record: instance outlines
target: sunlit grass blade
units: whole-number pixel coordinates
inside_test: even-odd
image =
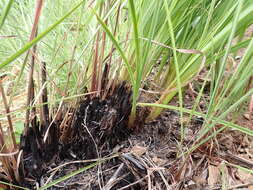
[[[176,49],[176,45],[175,40],[174,31],[171,18],[171,10],[173,9],[172,4],[169,10],[168,2],[165,0],[164,0],[164,4],[167,15],[166,16],[169,28],[169,32],[171,40],[173,50],[173,58],[175,66],[176,74],[176,79],[178,92],[179,98],[179,104],[181,109],[183,108],[183,104],[182,91],[181,87],[182,88],[180,76],[179,66]],[[182,110],[180,110],[180,115],[181,133],[181,143],[183,142],[184,136],[184,127],[182,122],[183,114]]]
[[[133,87],[133,99],[131,115],[130,114],[129,122],[130,126],[133,125],[136,115],[136,109],[137,99],[139,94],[139,90],[141,83],[143,68],[143,62],[141,62],[140,55],[140,42],[139,38],[138,25],[136,12],[134,2],[133,0],[129,0],[130,13],[131,15],[134,33],[135,52],[136,57],[135,60],[136,74],[137,75],[136,80],[132,83]]]
[[[52,25],[46,30],[40,34],[38,36],[28,43],[22,48],[14,54],[7,59],[8,60],[2,61],[4,62],[0,64],[0,69],[1,69],[12,62],[20,56],[25,52],[31,48],[32,46],[38,42],[43,38],[50,32],[54,29],[60,24],[68,17],[77,9],[82,5],[83,1],[80,1],[75,7],[66,14],[55,23]]]
[[[199,29],[195,32],[187,31],[191,34],[197,35],[195,39],[191,36],[188,36],[189,40],[195,40],[195,43],[200,44],[201,50],[207,58],[206,66],[210,64],[214,61],[212,58],[215,52],[223,49],[222,47],[226,44],[224,39],[227,39],[233,26],[233,22],[231,19],[234,14],[234,10],[237,6],[238,2],[234,3],[231,1],[224,1],[224,3],[229,9],[229,11],[225,12],[218,10],[213,11],[215,16],[216,12],[218,11],[224,15],[224,19],[221,15],[222,20],[217,20],[213,17],[215,24],[209,26],[215,29],[210,30],[205,39],[204,37],[202,43],[198,42],[199,38],[198,33]],[[183,64],[180,68],[180,77],[182,84],[192,79],[197,73],[200,66],[200,61],[201,57],[200,53],[195,55],[189,56],[186,58],[179,58],[183,60]],[[244,7],[240,14],[238,18],[237,25],[237,32],[253,22],[248,19],[253,16],[253,4],[249,4]],[[169,89],[177,87],[176,86],[177,81],[175,73],[175,68],[171,68],[169,73],[170,79],[169,77],[168,85]],[[173,98],[176,93],[172,92],[165,96],[161,96],[158,103],[166,104]],[[151,112],[149,118],[152,119],[158,116],[162,110],[158,108]],[[181,28],[182,32],[185,31]],[[188,43],[184,45],[189,45]],[[219,7],[214,8],[218,9]],[[235,49],[232,50],[235,51]]]
[[[92,9],[92,11],[96,16],[99,23],[100,23],[102,27],[105,31],[108,36],[111,40],[113,44],[114,44],[116,48],[119,52],[121,56],[124,61],[126,67],[128,71],[130,79],[131,79],[131,82],[134,82],[134,76],[133,71],[131,67],[125,54],[117,41],[107,26],[99,15]]]
[[[235,35],[238,22],[244,0],[240,1],[239,0],[237,7],[234,17],[234,19],[231,30],[231,33],[229,37],[226,49],[225,55],[224,55],[220,66],[218,75],[216,80],[212,82],[215,82],[215,85],[210,98],[210,101],[206,117],[208,118],[213,109],[215,102],[215,98],[218,92],[218,88],[220,85],[222,77],[225,71],[225,67],[227,62],[228,53],[229,54],[232,43],[232,41]]]
[[[7,16],[9,12],[14,1],[15,0],[9,0],[9,1],[6,7],[2,13],[0,15],[0,31],[3,26]]]

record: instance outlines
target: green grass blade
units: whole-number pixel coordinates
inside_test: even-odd
[[[45,185],[45,186],[38,189],[39,190],[44,190],[49,188],[52,187],[52,186],[57,184],[70,178],[83,172],[98,165],[99,163],[100,162],[97,162],[93,163],[80,169],[73,172],[69,174],[58,179],[53,181],[47,185]]]
[[[133,96],[132,109],[130,117],[130,125],[133,124],[134,121],[136,116],[136,107],[138,95],[142,77],[143,65],[141,62],[140,55],[140,43],[139,39],[138,26],[136,12],[134,2],[133,0],[129,0],[130,13],[132,18],[134,33],[135,52],[136,57],[135,62],[137,78],[133,84]]]
[[[133,84],[134,80],[134,75],[130,65],[127,58],[126,57],[126,56],[119,44],[107,26],[99,15],[92,9],[91,9],[93,13],[97,18],[98,21],[101,25],[103,29],[109,37],[114,45],[115,45],[116,48],[119,52],[126,66],[127,70],[129,74],[130,79]]]
[[[172,6],[170,10],[168,4],[167,0],[164,0],[164,5],[166,10],[167,16],[166,14],[167,21],[169,28],[169,32],[171,40],[172,46],[173,50],[172,48],[173,53],[175,66],[176,74],[177,90],[178,88],[179,100],[180,107],[181,109],[183,108],[183,104],[182,91],[182,86],[180,77],[180,73],[178,59],[177,57],[176,46],[174,32],[171,18],[171,14]],[[184,136],[184,127],[182,122],[183,114],[182,110],[181,111],[180,109],[180,114],[181,132],[181,142],[183,142]]]
[[[15,53],[10,57],[2,63],[0,65],[0,69],[1,69],[7,65],[9,64],[20,56],[25,52],[31,48],[32,46],[38,42],[43,38],[50,32],[54,29],[60,24],[68,17],[77,9],[81,6],[84,1],[81,1],[71,10],[65,15],[61,18],[55,23],[52,25],[46,30],[40,34],[38,36],[28,43],[22,48]]]
[[[238,22],[240,14],[244,0],[240,0],[242,1],[238,1],[238,5],[235,13],[234,20],[232,26],[231,34],[230,34],[228,42],[226,49],[225,55],[223,57],[221,65],[219,69],[219,73],[218,74],[217,79],[215,82],[216,85],[214,87],[213,93],[211,94],[210,101],[206,117],[208,118],[214,108],[214,100],[218,92],[218,88],[220,84],[222,77],[224,73],[226,64],[227,62],[227,58],[231,48],[232,42],[233,39],[236,31],[236,29]]]
[[[15,185],[1,181],[0,180],[0,184],[3,184],[14,188],[26,190],[28,190],[30,189],[26,188]]]
[[[0,31],[2,27],[3,26],[7,16],[9,12],[14,1],[15,0],[9,0],[9,1],[6,7],[3,12],[0,16]]]
[[[238,168],[238,169],[248,173],[252,175],[253,175],[253,169],[249,169],[238,165],[227,162],[226,161],[227,164],[233,167]]]

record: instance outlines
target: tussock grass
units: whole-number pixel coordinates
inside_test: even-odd
[[[6,114],[0,115],[0,119],[7,117],[11,122],[11,117],[28,110],[27,122],[33,109],[42,107],[48,104],[50,111],[57,103],[69,101],[74,106],[78,97],[82,97],[87,91],[101,98],[105,97],[109,88],[119,81],[127,81],[131,84],[133,93],[132,100],[132,108],[129,125],[133,127],[136,119],[138,106],[148,106],[150,110],[147,120],[153,120],[160,114],[163,109],[172,109],[180,111],[181,125],[181,144],[184,140],[185,126],[182,120],[186,113],[191,121],[193,114],[204,118],[204,123],[195,144],[189,148],[188,154],[227,128],[235,129],[247,135],[253,136],[252,130],[238,125],[227,119],[232,113],[236,117],[234,113],[241,109],[242,104],[248,103],[253,93],[253,89],[249,88],[253,71],[252,57],[253,53],[253,39],[244,40],[233,43],[234,39],[243,35],[245,31],[253,22],[253,2],[244,0],[167,0],[159,1],[155,0],[145,1],[122,0],[100,1],[70,1],[66,0],[58,1],[43,1],[42,12],[34,22],[37,13],[34,1],[21,1],[5,0],[0,2],[0,74],[7,73],[15,66],[21,70],[15,80],[12,94],[6,99],[4,89],[1,94],[6,106]],[[197,78],[202,70],[207,70],[205,78],[191,110],[184,108],[184,88]],[[28,88],[36,93],[28,99],[26,107],[18,111],[9,113],[9,108],[13,103],[15,95],[23,91],[30,70],[30,85],[35,81],[33,88]],[[150,89],[155,82],[158,100],[150,104],[143,102],[138,102],[141,92],[145,85]],[[210,84],[210,99],[207,103],[207,109],[206,113],[200,113],[197,109],[207,84]],[[246,48],[245,53],[240,61],[228,72],[228,59],[241,48]],[[105,68],[109,68],[107,73],[108,81],[107,90],[102,91],[102,73]],[[40,97],[48,87],[48,102],[41,102]],[[179,107],[167,105],[175,96],[178,100]],[[47,71],[43,75],[41,69],[44,61],[47,66]],[[212,131],[217,124],[223,126],[218,131]],[[10,134],[15,134],[9,121]],[[42,75],[48,79],[41,84]],[[34,68],[30,68],[33,60]],[[6,167],[11,170],[7,163]]]

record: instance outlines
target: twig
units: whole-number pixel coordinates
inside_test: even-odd
[[[47,185],[57,172],[59,170],[54,170],[56,171],[53,171],[51,175],[50,175],[45,183],[44,185],[43,183],[43,186]]]
[[[63,101],[64,100],[61,101],[56,114],[55,115],[52,121],[48,127],[46,131],[44,136],[43,141],[45,143],[49,133],[49,131],[52,125],[59,114],[62,107]]]
[[[240,188],[248,187],[252,185],[253,185],[253,182],[249,182],[251,183],[241,184],[232,186],[227,189],[230,190]]]
[[[96,91],[99,89],[97,88],[98,82],[97,76],[98,72],[97,74],[98,62],[98,56],[99,52],[98,54],[99,50],[98,51],[99,47],[99,40],[100,32],[97,32],[96,43],[94,50],[93,66],[92,76],[91,85],[91,91]]]
[[[145,159],[148,161],[152,167],[155,167],[153,168],[149,168],[148,171],[151,171],[153,173],[155,171],[157,171],[161,177],[167,189],[167,190],[171,190],[172,189],[165,178],[165,177],[162,171],[160,171],[165,169],[166,168],[156,166],[155,164],[149,156]]]
[[[114,158],[118,157],[117,153],[116,155],[115,155],[105,158],[92,159],[86,160],[82,160],[67,162],[52,169],[48,171],[48,173],[52,172],[56,170],[60,170],[59,169],[70,164],[81,163],[88,163],[93,162],[106,161],[111,159]]]
[[[123,168],[124,167],[124,163],[121,163],[117,170],[116,171],[113,175],[109,180],[105,186],[104,185],[103,190],[110,190],[117,182],[118,180],[119,182],[119,178],[118,177],[120,172]]]
[[[86,119],[87,121],[87,112],[89,108],[89,106],[87,106],[87,108],[85,110],[85,116],[83,120],[84,122],[82,125],[84,126],[91,138],[94,144],[97,154],[98,158],[100,158],[100,153],[99,155],[98,147],[95,140],[89,130],[87,126]],[[99,162],[98,167],[98,183],[101,190],[102,188],[102,186],[100,182],[100,172],[99,170],[101,169],[101,165]]]
[[[231,162],[233,164],[239,165],[245,167],[249,169],[252,169],[253,167],[253,162],[252,162],[249,160],[247,160],[238,156],[234,155],[230,153],[226,152],[227,153],[220,153],[221,158],[228,162],[228,163]]]
[[[0,153],[0,157],[7,157],[15,155],[19,152],[17,149],[17,151],[9,153]]]
[[[43,103],[42,110],[42,124],[44,124],[44,126],[47,126],[49,122],[49,113],[48,104],[43,104],[48,102],[48,98],[47,87],[46,85],[44,87],[44,83],[45,85],[47,80],[47,73],[46,66],[46,62],[42,62],[41,65],[41,71],[42,87],[43,89],[41,99],[42,97],[42,105]]]
[[[14,35],[3,35],[5,36],[1,35],[0,34],[0,38],[16,38],[18,36]]]
[[[148,175],[147,175],[142,178],[126,186],[119,189],[117,190],[123,190],[128,188],[134,185],[139,183],[148,177]]]

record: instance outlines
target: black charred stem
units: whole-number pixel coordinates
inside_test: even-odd
[[[26,113],[25,126],[25,130],[24,134],[26,137],[28,129],[30,126],[30,120],[32,114],[32,121],[35,118],[36,114],[36,108],[32,108],[30,112],[30,108],[32,107],[34,100],[34,82],[33,75],[34,71],[35,55],[34,55],[36,52],[36,46],[35,44],[32,51],[33,51],[31,63],[30,67],[29,76],[28,87],[27,104],[28,109],[27,109]],[[33,124],[32,126],[34,126]]]
[[[104,98],[108,95],[107,94],[108,89],[105,88],[107,88],[106,84],[108,84],[109,78],[108,79],[109,71],[109,67],[108,63],[105,63],[104,71],[102,77],[101,82],[102,80],[101,85],[101,95],[102,99],[106,99]]]
[[[47,77],[46,62],[42,62],[41,66],[41,70],[42,86],[43,90],[42,91],[42,102],[43,106],[42,107],[42,111],[41,116],[42,114],[41,122],[41,126],[43,126],[44,127],[49,125],[49,116],[48,99],[48,95],[46,81],[47,81]]]
[[[36,44],[35,44],[32,49],[32,51],[28,51],[26,57],[32,52],[32,58],[29,72],[28,85],[27,105],[28,108],[26,112],[25,124],[24,135],[25,136],[27,135],[28,129],[31,126],[29,125],[30,119],[30,105],[31,107],[34,99],[34,81],[33,77],[35,60],[36,48]],[[44,0],[37,0],[35,11],[34,21],[33,24],[32,29],[29,40],[31,41],[37,36],[38,30],[38,26],[39,20],[41,13],[43,5]],[[32,109],[33,118],[35,118],[35,109],[36,108]]]
[[[97,91],[98,85],[98,75],[97,77],[98,72],[97,74],[98,63],[99,59],[98,61],[99,41],[100,32],[98,32],[97,35],[96,39],[96,43],[94,51],[93,67],[92,76],[91,83],[91,87],[90,91]]]

